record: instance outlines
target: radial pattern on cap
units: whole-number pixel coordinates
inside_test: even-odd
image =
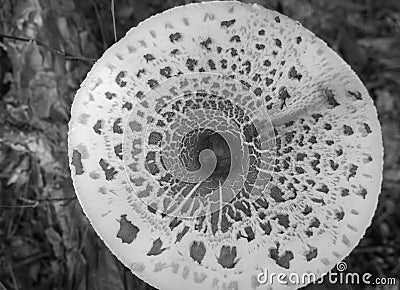
[[[147,19],[104,53],[89,73],[77,94],[72,107],[69,137],[69,152],[73,181],[81,205],[96,231],[115,255],[140,278],[160,289],[258,289],[257,275],[265,269],[272,273],[315,273],[317,277],[328,271],[356,246],[370,223],[376,207],[382,176],[382,149],[381,132],[374,105],[364,86],[349,66],[322,41],[295,21],[260,6],[227,1],[192,4],[172,9]],[[301,287],[289,284],[272,287]]]

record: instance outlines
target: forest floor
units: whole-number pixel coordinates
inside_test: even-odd
[[[83,214],[72,185],[67,158],[67,136],[70,107],[75,93],[94,61],[114,42],[113,19],[110,10],[111,0],[72,1],[60,0],[0,0],[0,55],[0,289],[30,290],[61,289],[94,290],[153,289],[133,275],[111,254],[94,232]],[[362,273],[368,272],[377,277],[400,277],[400,29],[400,0],[377,1],[369,0],[299,0],[257,0],[259,4],[278,11],[300,22],[324,40],[344,58],[358,74],[368,89],[376,105],[382,127],[385,152],[384,163],[384,178],[378,208],[371,226],[357,248],[346,259],[348,271]],[[117,39],[121,38],[129,28],[153,14],[189,1],[155,0],[142,1],[120,0],[115,2],[115,12]],[[399,289],[399,279],[396,288],[383,287],[379,289]],[[17,41],[3,35],[22,38]],[[35,39],[41,43],[29,42],[25,39]]]

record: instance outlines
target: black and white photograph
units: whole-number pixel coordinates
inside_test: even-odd
[[[394,0],[102,0],[0,0],[0,290],[368,290],[400,290],[400,0]]]

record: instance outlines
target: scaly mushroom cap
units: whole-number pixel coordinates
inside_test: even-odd
[[[380,128],[373,103],[362,83],[346,63],[322,41],[296,22],[280,14],[258,6],[232,2],[207,2],[174,8],[152,17],[130,30],[124,38],[107,50],[94,66],[83,83],[73,102],[69,136],[69,154],[74,185],[83,209],[97,232],[114,254],[137,276],[160,289],[255,289],[260,286],[256,275],[266,269],[271,273],[315,273],[318,278],[351,252],[362,237],[372,218],[380,190],[383,154]],[[284,287],[302,286],[289,284]]]

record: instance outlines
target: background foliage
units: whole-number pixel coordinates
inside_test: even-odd
[[[82,212],[72,187],[67,158],[67,125],[70,115],[70,107],[76,91],[93,63],[114,41],[111,0],[0,0],[0,212],[0,289],[65,289],[92,290],[152,289],[133,275],[113,257],[93,231]],[[378,277],[400,277],[400,97],[400,0],[335,0],[256,0],[260,4],[278,11],[300,21],[342,55],[361,77],[374,100],[382,126],[385,151],[384,179],[378,208],[372,224],[363,240],[346,260],[351,272],[369,272]],[[115,0],[115,15],[117,38],[121,38],[129,28],[153,14],[189,2],[182,0]],[[17,41],[4,35],[23,38]],[[32,38],[38,43],[25,41]]]

